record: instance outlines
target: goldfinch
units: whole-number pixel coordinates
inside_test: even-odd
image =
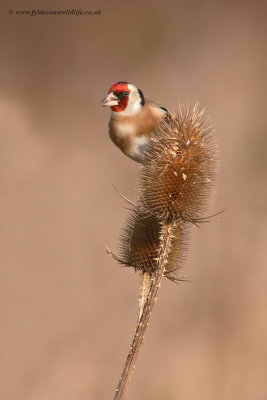
[[[111,117],[108,126],[108,132],[111,139],[114,143],[125,155],[138,162],[142,162],[143,153],[150,140],[151,131],[155,125],[168,115],[168,110],[153,102],[145,99],[142,91],[132,84],[127,82],[117,82],[109,89],[108,94],[102,101],[103,106],[107,106],[111,107]]]

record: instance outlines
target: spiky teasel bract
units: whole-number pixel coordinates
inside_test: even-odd
[[[180,106],[179,112],[170,114],[169,118],[161,122],[153,132],[151,143],[148,148],[141,172],[140,185],[140,200],[144,208],[157,216],[160,220],[171,221],[178,219],[190,222],[197,222],[203,218],[209,198],[213,188],[216,170],[216,145],[212,129],[208,127],[202,111],[198,112],[196,107],[191,111],[189,107],[185,112]]]
[[[138,208],[134,208],[131,213],[121,237],[120,249],[121,257],[116,259],[121,263],[126,266],[132,267],[143,274],[149,273],[152,278],[155,271],[161,243],[161,238],[162,224],[155,215],[143,211]],[[176,271],[182,266],[185,256],[188,230],[183,221],[177,221],[173,227],[171,241],[170,249],[164,275],[172,281],[178,281],[179,277],[176,276]]]

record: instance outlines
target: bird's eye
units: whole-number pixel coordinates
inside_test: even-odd
[[[129,91],[122,91],[118,93],[116,93],[116,94],[120,100],[121,100],[129,96]]]

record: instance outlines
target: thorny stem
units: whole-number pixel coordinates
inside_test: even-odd
[[[158,259],[157,258],[156,272],[152,278],[148,297],[145,303],[142,314],[137,324],[134,337],[129,351],[115,395],[113,400],[124,400],[128,385],[130,381],[135,364],[141,345],[143,341],[145,332],[151,317],[152,309],[156,301],[158,289],[160,288],[161,281],[164,274],[166,264],[171,243],[172,231],[174,223],[163,225],[161,241]]]
[[[140,295],[139,300],[139,310],[138,321],[139,321],[141,317],[143,312],[144,306],[148,297],[150,291],[151,281],[151,277],[150,273],[146,272],[144,272],[141,279]]]

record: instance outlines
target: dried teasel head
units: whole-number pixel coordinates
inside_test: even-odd
[[[217,163],[216,151],[217,147],[212,129],[207,124],[202,112],[198,112],[197,107],[192,110],[188,108],[185,112],[180,106],[179,112],[171,114],[167,120],[163,121],[156,127],[143,164],[141,168],[140,189],[140,201],[145,208],[161,220],[172,221],[179,219],[195,223],[203,219],[207,204],[214,185]]]
[[[121,237],[120,250],[120,257],[115,257],[117,261],[126,266],[131,267],[143,274],[148,273],[152,276],[155,271],[161,243],[161,237],[162,223],[153,215],[139,209],[135,207],[132,211]],[[165,270],[165,276],[174,282],[181,280],[176,276],[176,272],[183,264],[185,258],[188,229],[182,221],[177,221],[174,226],[172,232],[171,244],[167,264]]]

